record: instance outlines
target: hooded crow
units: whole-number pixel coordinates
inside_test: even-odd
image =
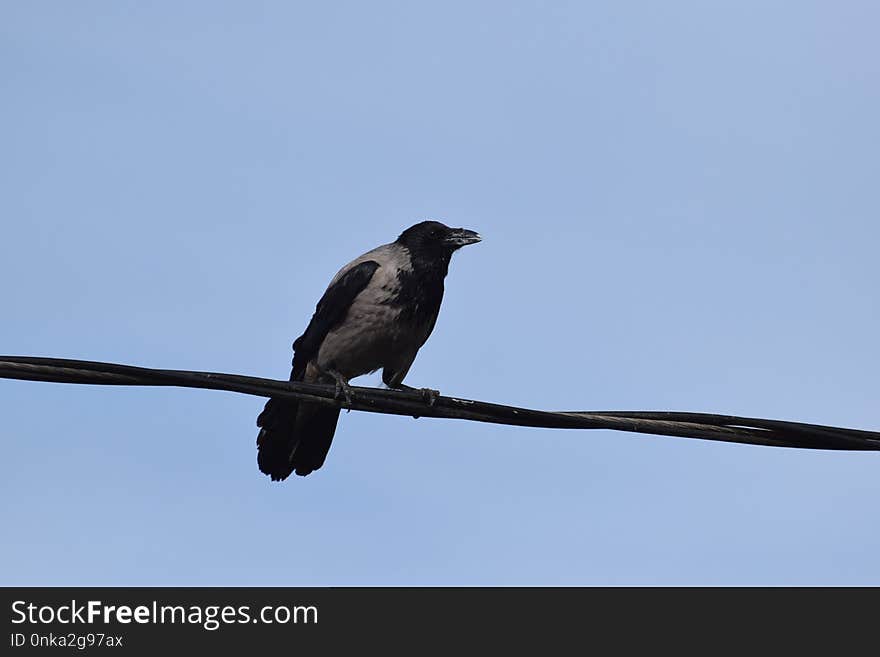
[[[444,291],[444,281],[453,252],[463,246],[479,242],[481,238],[475,231],[451,227],[435,221],[425,221],[409,227],[393,242],[369,251],[343,267],[334,277],[320,300],[305,332],[293,343],[294,355],[290,380],[317,383],[335,383],[338,391],[350,398],[349,379],[383,368],[382,379],[390,388],[407,388],[402,383],[418,352],[431,333],[437,319]],[[292,472],[304,476],[322,467],[332,441],[341,409],[324,405],[270,398],[256,421],[260,430],[257,440],[259,469],[273,480],[284,481]]]

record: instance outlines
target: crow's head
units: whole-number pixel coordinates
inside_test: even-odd
[[[473,231],[462,228],[451,228],[439,222],[433,221],[424,221],[407,228],[398,238],[396,242],[406,247],[412,252],[425,257],[432,257],[447,258],[456,250],[464,246],[482,241],[480,235]]]

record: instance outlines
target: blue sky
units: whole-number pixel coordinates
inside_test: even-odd
[[[712,411],[880,430],[878,255],[880,117],[880,9],[875,2],[739,2],[5,3],[0,12],[0,213],[2,228],[0,351],[286,378],[294,340],[337,267],[424,217],[479,230],[485,241],[454,256],[440,320],[406,381],[454,395],[547,409],[646,409]],[[551,431],[354,413],[343,415],[326,466],[311,476],[273,485],[255,468],[255,422],[263,400],[207,390],[112,388],[0,381],[2,578],[4,585],[259,585],[880,584],[880,454],[793,451],[608,432]]]

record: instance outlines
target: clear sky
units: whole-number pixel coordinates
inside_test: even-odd
[[[478,230],[485,241],[455,254],[437,327],[406,380],[453,395],[547,409],[693,410],[880,429],[878,254],[880,206],[880,6],[875,2],[733,2],[6,2],[0,9],[0,219],[2,228],[0,353],[65,357],[287,378],[291,349],[330,278],[341,265],[426,217]],[[783,450],[611,432],[555,431],[353,413],[343,415],[326,465],[313,475],[273,485],[255,464],[257,398],[212,391],[96,387],[0,381],[1,585],[880,584],[880,454]]]

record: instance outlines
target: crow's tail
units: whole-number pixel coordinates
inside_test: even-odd
[[[257,419],[257,426],[261,429],[257,438],[258,455],[257,460],[260,471],[270,476],[273,481],[282,481],[292,472],[293,468],[290,462],[290,454],[297,445],[296,432],[296,421],[300,404],[296,401],[270,398],[267,402],[262,412]]]
[[[301,403],[294,400],[270,398],[256,421],[261,430],[257,438],[259,470],[275,481],[285,480],[294,470],[297,475],[305,476],[322,466],[329,450],[335,431],[340,409],[319,404]]]

